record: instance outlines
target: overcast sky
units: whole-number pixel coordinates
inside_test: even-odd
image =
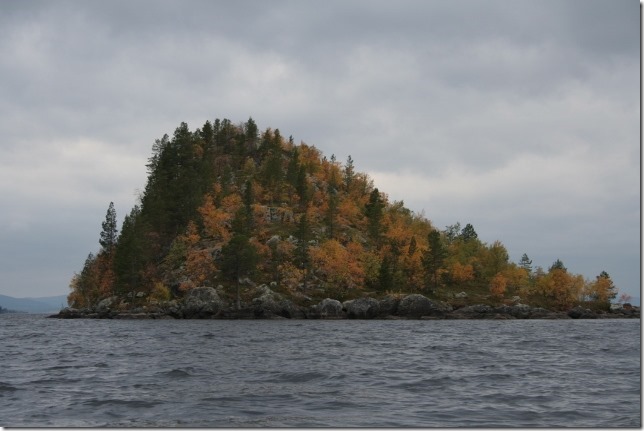
[[[350,154],[358,171],[367,172],[380,190],[431,220],[440,229],[457,222],[472,224],[483,242],[502,241],[515,263],[525,253],[546,270],[559,257],[571,272],[593,278],[605,269],[622,292],[640,297],[640,5],[636,0],[368,1],[40,1],[2,0],[0,12],[0,293],[20,298],[66,294],[71,276],[81,269],[88,252],[97,252],[100,229],[110,201],[115,203],[119,225],[145,185],[147,161],[153,142],[185,121],[192,130],[218,118],[240,123],[252,116],[261,130],[271,126],[344,162]]]

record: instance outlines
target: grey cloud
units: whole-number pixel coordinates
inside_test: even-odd
[[[4,1],[0,5],[0,73],[3,96],[0,101],[0,172],[18,177],[50,175],[52,179],[45,188],[27,179],[14,189],[0,188],[14,212],[0,216],[0,222],[23,220],[24,235],[40,234],[43,248],[54,247],[56,239],[42,235],[39,201],[55,210],[77,214],[73,224],[60,219],[60,230],[79,237],[78,242],[95,246],[95,234],[77,230],[75,224],[88,220],[98,228],[109,200],[115,200],[119,217],[128,212],[145,180],[145,161],[155,140],[185,120],[193,129],[218,116],[241,122],[252,116],[261,127],[275,127],[344,161],[350,153],[358,169],[395,178],[379,187],[417,210],[424,208],[439,227],[456,221],[473,222],[479,234],[502,240],[511,250],[531,249],[546,256],[552,246],[570,247],[570,258],[590,244],[578,238],[597,236],[592,245],[604,242],[606,250],[588,258],[589,263],[614,262],[617,248],[632,250],[638,241],[627,239],[638,235],[637,196],[639,117],[639,5],[633,2],[559,0],[415,1],[340,1],[136,1],[85,2]],[[73,150],[80,141],[97,145],[82,155],[95,172],[79,168],[79,160],[61,157],[54,145]],[[532,156],[534,171],[553,172],[560,183],[526,169],[523,175],[534,179],[525,182],[512,168]],[[452,173],[460,171],[481,196],[460,195]],[[91,248],[77,252],[67,273],[76,271]],[[604,228],[612,218],[625,229],[617,235]],[[495,172],[511,172],[507,187],[493,177]],[[413,190],[426,184],[442,188],[443,192]],[[634,280],[638,273],[632,265],[621,270]],[[565,162],[578,178],[565,177]],[[9,247],[0,245],[0,257],[10,253]],[[404,174],[414,175],[415,182],[405,183]],[[56,169],[74,172],[67,176],[56,173]],[[517,198],[525,191],[532,200]],[[54,282],[66,288],[67,280]],[[575,186],[572,196],[564,189]],[[5,224],[0,235],[9,235]]]

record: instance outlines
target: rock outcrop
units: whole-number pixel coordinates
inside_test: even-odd
[[[67,307],[51,317],[63,318],[164,319],[174,318],[181,319],[328,319],[569,319],[640,318],[640,308],[627,304],[604,311],[596,311],[578,306],[566,312],[548,310],[519,303],[512,305],[493,306],[481,304],[471,305],[454,310],[450,304],[430,299],[420,294],[412,294],[402,297],[395,295],[389,295],[379,300],[369,297],[362,297],[340,303],[337,299],[327,298],[307,308],[298,306],[285,296],[274,291],[267,284],[254,288],[254,298],[238,310],[224,300],[216,288],[203,286],[191,289],[183,299],[159,302],[151,302],[147,305],[127,308],[118,296],[112,296],[100,300],[94,307],[81,309]]]
[[[398,311],[398,307],[400,303],[401,299],[399,297],[388,295],[379,301],[379,317],[387,317],[396,316]]]
[[[337,300],[329,298],[326,298],[318,304],[312,307],[311,308],[311,317],[316,318],[337,319],[345,317],[342,304]]]
[[[225,302],[220,298],[215,288],[214,287],[197,287],[189,291],[178,311],[184,318],[212,318],[217,317],[226,306]]]
[[[409,318],[420,318],[424,316],[437,317],[443,317],[452,311],[452,307],[448,304],[438,301],[434,301],[420,294],[412,294],[403,298],[398,305],[396,314],[402,317]]]
[[[571,318],[576,319],[595,319],[598,317],[597,316],[594,312],[589,309],[584,308],[580,306],[578,306],[568,311],[567,315]]]
[[[346,301],[343,306],[347,313],[347,317],[351,319],[372,319],[376,317],[380,314],[380,302],[374,298],[362,297],[354,300]]]
[[[274,318],[278,317],[287,318],[301,318],[305,317],[304,312],[291,301],[284,298],[281,294],[274,292],[266,285],[262,285],[257,288],[260,295],[252,300],[253,311],[256,318]]]
[[[52,317],[56,317],[68,319],[79,318],[86,317],[83,315],[87,314],[82,310],[70,307],[66,307],[63,309],[56,315],[50,316]]]
[[[493,307],[488,305],[478,304],[458,309],[451,313],[450,318],[461,319],[563,319],[570,318],[564,313],[555,312],[541,308],[533,308],[524,304],[520,304],[509,306],[505,305],[497,307]]]

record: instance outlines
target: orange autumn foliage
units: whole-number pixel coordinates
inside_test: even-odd
[[[354,171],[351,157],[343,166],[333,155],[329,161],[313,146],[286,141],[275,128],[260,134],[253,122],[238,126],[224,119],[193,133],[183,123],[173,138],[166,137],[156,143],[148,167],[150,176],[138,208],[132,211],[114,249],[115,256],[102,252],[88,260],[87,267],[71,281],[70,302],[78,306],[90,306],[104,297],[116,294],[125,296],[135,290],[154,292],[160,285],[173,286],[172,296],[177,294],[175,285],[186,291],[198,285],[221,285],[229,289],[233,281],[223,278],[220,270],[233,253],[227,255],[221,251],[237,236],[244,236],[260,258],[249,277],[254,284],[277,282],[279,288],[296,296],[303,293],[310,297],[343,293],[346,297],[357,296],[360,289],[380,294],[392,289],[402,293],[421,291],[431,280],[433,289],[422,292],[438,299],[448,297],[451,289],[458,288],[477,295],[487,291],[496,299],[517,294],[527,301],[564,308],[581,301],[608,303],[617,294],[608,277],[586,282],[578,276],[554,271],[544,274],[511,264],[506,248],[498,241],[490,245],[483,243],[469,223],[461,231],[460,222],[440,231],[425,217],[405,208],[402,201],[390,202],[387,193],[378,190],[379,199],[372,199],[377,188],[367,174]],[[431,243],[439,257],[433,267],[425,258],[431,253],[429,236],[434,232],[440,237]],[[157,297],[167,298],[166,292],[161,290]]]
[[[470,264],[462,264],[459,262],[454,262],[449,269],[449,273],[452,279],[456,282],[461,283],[469,281],[474,279],[474,267]]]
[[[493,297],[500,298],[504,295],[507,287],[507,280],[503,274],[497,273],[492,279],[489,286],[490,292]]]
[[[237,194],[232,194],[222,198],[222,203],[220,209],[215,206],[213,197],[210,195],[206,195],[204,202],[197,210],[201,216],[204,227],[205,234],[224,243],[228,242],[232,236],[231,227],[231,223],[235,214],[242,205],[242,198]]]
[[[324,242],[317,247],[312,247],[310,252],[312,260],[317,271],[318,271],[326,276],[327,282],[341,288],[350,289],[362,289],[364,280],[364,270],[361,264],[360,259],[362,252],[362,246],[355,242],[351,242],[345,247],[338,241],[333,238]]]

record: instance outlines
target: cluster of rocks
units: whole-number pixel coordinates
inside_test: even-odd
[[[104,299],[91,309],[66,308],[52,317],[65,318],[159,319],[340,319],[585,319],[608,318],[640,318],[639,308],[627,306],[613,309],[609,312],[598,312],[580,307],[576,307],[567,312],[556,312],[523,304],[507,305],[495,307],[487,305],[473,305],[455,309],[448,303],[431,299],[419,294],[411,294],[403,297],[397,296],[388,296],[379,300],[368,296],[342,302],[329,297],[310,307],[300,307],[264,284],[256,288],[254,299],[239,309],[222,298],[217,289],[210,287],[198,287],[193,289],[180,301],[174,300],[143,307],[124,309],[118,308],[119,300],[116,296]]]

